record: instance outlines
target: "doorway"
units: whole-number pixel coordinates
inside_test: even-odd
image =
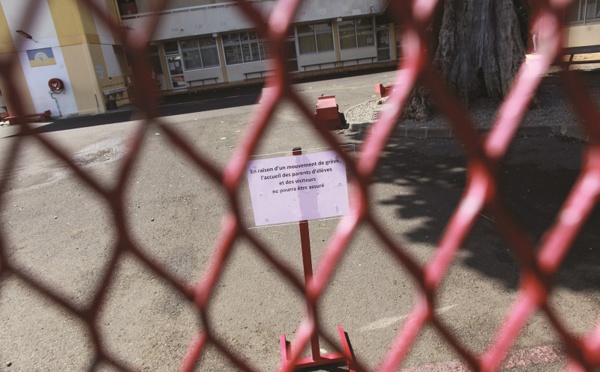
[[[171,55],[167,57],[167,63],[171,80],[171,85],[173,89],[178,89],[185,88],[186,84],[185,79],[183,73],[183,68],[182,64],[181,55],[177,54],[178,55]]]
[[[377,49],[377,61],[389,61],[391,58],[390,49],[390,45],[389,26],[378,26],[376,31]]]

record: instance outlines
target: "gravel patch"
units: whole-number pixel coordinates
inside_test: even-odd
[[[526,114],[521,123],[521,129],[526,128],[552,128],[563,133],[578,130],[581,124],[557,77],[550,74],[539,87],[536,96],[536,102]],[[387,106],[384,99],[373,99],[352,107],[345,112],[350,131],[363,131],[376,120],[378,116]],[[492,126],[500,104],[487,99],[480,99],[472,103],[468,110],[477,127],[484,130]],[[451,125],[445,116],[440,113],[433,113],[431,120],[423,121],[411,119],[400,119],[397,129],[413,131],[417,129],[425,129],[431,131],[451,133]],[[600,68],[592,71],[586,71],[585,76],[588,91],[596,102],[600,102]]]

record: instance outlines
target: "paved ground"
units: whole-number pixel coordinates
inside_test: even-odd
[[[35,276],[83,308],[90,302],[90,289],[99,280],[115,237],[115,227],[107,207],[57,159],[41,148],[35,139],[14,137],[16,127],[1,127],[0,152],[6,155],[16,140],[23,140],[16,168],[8,173],[2,161],[3,176],[12,180],[3,200],[2,223],[10,260],[24,272]],[[227,203],[217,189],[165,140],[164,134],[150,126],[126,196],[127,213],[132,234],[145,250],[180,279],[194,283],[206,269]],[[460,148],[450,139],[396,138],[387,147],[373,183],[372,207],[380,220],[416,259],[424,263],[429,259],[464,186],[464,160]],[[386,253],[368,229],[360,229],[329,287],[321,309],[324,331],[334,336],[336,324],[343,324],[359,357],[369,366],[377,366],[413,304],[414,282]],[[174,371],[200,323],[190,305],[132,257],[124,256],[98,322],[108,349],[137,370]],[[247,242],[239,242],[214,296],[210,312],[212,324],[220,338],[260,370],[275,370],[279,361],[279,334],[293,335],[304,308],[302,298],[253,252]],[[481,353],[486,348],[515,297],[519,268],[503,240],[495,232],[492,216],[482,216],[447,276],[438,298],[440,316],[468,348]],[[0,371],[81,371],[89,367],[93,357],[89,333],[75,318],[61,311],[13,275],[0,281]],[[583,143],[562,137],[538,137],[517,139],[503,170],[502,189],[511,210],[536,241],[548,227],[579,171]],[[226,163],[243,134],[251,113],[260,109],[254,102],[257,94],[248,91],[227,102],[206,101],[197,105],[182,103],[164,108],[168,122],[220,166]],[[570,329],[577,334],[591,329],[598,320],[600,300],[599,212],[598,207],[561,269],[552,303]],[[140,124],[132,120],[110,124],[105,116],[58,122],[41,127],[45,136],[65,149],[89,172],[107,186],[114,184],[128,135]],[[320,94],[335,94],[342,111],[373,98],[375,83],[392,81],[391,72],[300,84],[295,87],[312,106]],[[524,371],[560,370],[560,360],[550,357],[538,362],[531,356],[541,349],[551,355],[558,338],[545,318],[539,314],[529,321],[515,347],[522,351],[511,368]],[[287,151],[296,146],[315,148],[324,146],[291,106],[282,104],[258,153]],[[459,356],[430,328],[424,330],[403,366],[453,368]],[[297,226],[259,228],[256,233],[271,246],[274,252],[298,272],[302,270]],[[311,222],[311,239],[316,266],[337,221]],[[236,369],[210,347],[198,368],[203,371],[232,371]],[[246,213],[251,214],[245,184],[239,191]],[[340,134],[340,141],[360,144],[360,135]],[[129,116],[126,111],[111,114]]]

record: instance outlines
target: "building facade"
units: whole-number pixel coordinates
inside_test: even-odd
[[[162,90],[168,92],[182,91],[210,85],[232,85],[261,79],[270,74],[268,61],[269,57],[269,46],[262,41],[250,22],[242,15],[235,2],[179,0],[167,3],[169,8],[161,12],[161,21],[159,27],[153,35],[151,50],[154,67]],[[305,0],[297,14],[286,43],[289,71],[301,75],[320,74],[328,70],[364,67],[393,62],[397,59],[394,25],[382,15],[384,11],[383,1],[367,2],[363,0]],[[123,26],[132,30],[141,29],[152,12],[155,1],[119,0],[119,9]],[[275,4],[275,0],[253,1],[264,15],[268,15]]]
[[[0,0],[0,57],[16,57],[18,61],[10,75],[23,92],[23,101],[31,113],[51,110],[54,117],[103,112],[129,102],[132,67],[120,42],[95,14],[78,0],[38,0],[36,13],[29,14],[28,1]],[[164,94],[176,94],[196,90],[255,83],[270,75],[269,48],[256,32],[234,2],[215,0],[171,0],[160,13],[161,19],[151,41],[150,56],[157,81]],[[296,15],[286,41],[289,70],[300,77],[323,74],[334,71],[395,65],[400,57],[399,28],[386,16],[385,1],[343,0],[304,0]],[[566,15],[566,47],[600,47],[600,0],[576,0],[571,13]],[[100,9],[122,26],[134,32],[145,30],[145,24],[154,14],[158,0],[93,0]],[[254,4],[266,17],[276,4],[276,0],[253,0]],[[61,79],[65,89],[58,93],[50,90],[47,83],[52,79]],[[0,102],[10,113],[12,97],[4,96]],[[0,90],[5,91],[5,82],[0,81]]]
[[[572,6],[569,13],[566,16],[565,21],[567,25],[565,35],[565,48],[575,51],[579,51],[583,53],[588,52],[600,52],[600,0],[576,0]]]
[[[12,56],[17,55],[20,62],[11,76],[22,89],[25,102],[31,112],[52,111],[53,116],[98,113],[128,103],[131,68],[120,42],[102,22],[78,0],[41,0],[34,21],[22,24],[28,2],[0,0],[0,54]],[[162,91],[167,94],[258,82],[269,75],[269,49],[234,3],[214,0],[172,0],[162,12],[159,27],[153,35],[150,49],[155,75]],[[368,68],[383,63],[394,63],[397,57],[394,25],[383,16],[383,2],[358,0],[305,0],[299,10],[286,44],[290,72],[301,75],[316,75],[342,69]],[[144,24],[154,13],[156,0],[94,0],[100,8],[132,32],[143,29]],[[276,0],[260,0],[253,2],[266,16],[276,4]],[[48,81],[59,78],[64,84],[64,91],[57,93],[49,92]],[[11,98],[4,96],[5,104],[10,113]]]
[[[118,101],[127,102],[127,65],[124,51],[110,30],[85,6],[76,0],[35,1],[35,12],[28,7],[29,2],[22,1],[0,0],[0,57],[4,59],[13,58],[19,63],[14,64],[9,76],[21,93],[20,98],[28,113],[41,113],[49,109],[54,117],[81,114],[91,114],[105,111],[110,104]],[[118,19],[117,3],[112,0],[94,0],[111,17]],[[4,108],[10,112],[15,97],[11,97],[3,94]],[[51,90],[49,84],[50,80],[63,82],[63,89]],[[0,89],[6,93],[6,81],[0,81]]]

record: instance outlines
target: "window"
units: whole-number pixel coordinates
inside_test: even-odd
[[[220,65],[216,42],[216,40],[212,37],[203,37],[199,38],[187,39],[178,41],[171,41],[163,43],[163,46],[166,56],[181,54],[183,65],[186,70],[200,69],[218,66]]]
[[[338,23],[340,43],[341,49],[349,49],[360,48],[374,45],[374,32],[372,19],[370,18],[361,18],[343,21]]]
[[[220,66],[219,56],[216,43],[216,39],[207,37],[199,39],[200,53],[204,68]]]
[[[347,49],[356,48],[356,37],[354,21],[352,20],[343,21],[338,23],[339,32],[340,44],[341,49]]]
[[[318,23],[316,24],[297,25],[298,41],[300,54],[305,54],[316,53],[335,50],[334,49],[331,23]]]
[[[173,41],[169,42],[165,42],[163,45],[164,50],[167,55],[175,54],[179,53],[179,49],[178,45],[176,41]]]
[[[215,39],[211,37],[206,37],[202,38],[198,38],[183,40],[178,43],[181,49],[184,65],[186,70],[198,69],[219,66],[219,58]]]
[[[600,20],[600,0],[576,0],[571,6],[567,12],[566,17],[567,24],[574,24],[593,20],[594,21]]]
[[[243,32],[241,33],[227,34],[223,36],[223,42],[226,62],[228,65],[252,62],[264,60],[269,58],[269,54],[265,43],[259,40],[256,33],[252,32]]]
[[[199,51],[197,39],[192,39],[188,40],[184,40],[179,42],[183,58],[183,62],[186,70],[202,68],[202,62]]]

